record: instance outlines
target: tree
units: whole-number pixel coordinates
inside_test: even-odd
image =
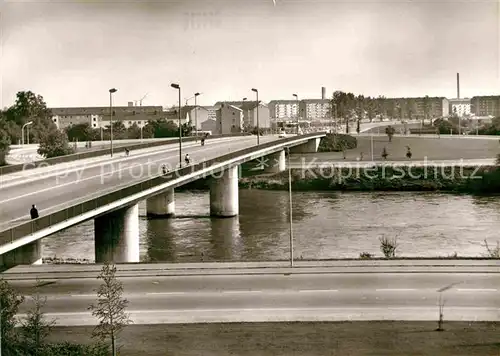
[[[9,152],[10,146],[10,139],[8,133],[4,128],[0,127],[0,166],[5,165],[6,163],[6,158]]]
[[[392,138],[395,132],[394,126],[393,128],[390,124],[387,128],[386,126],[385,132],[387,135],[389,139],[389,142],[392,142]]]
[[[456,125],[451,121],[449,121],[445,120],[441,118],[439,119],[434,120],[433,125],[437,130],[440,134],[456,134],[458,133],[458,129]]]
[[[13,106],[7,109],[6,113],[8,121],[14,121],[18,125],[22,125],[28,121],[38,118],[50,119],[52,115],[50,109],[48,109],[43,97],[30,91],[21,91],[16,94],[16,100]]]
[[[195,128],[187,123],[183,123],[181,127],[182,127],[182,136],[185,137],[190,136],[194,129]]]
[[[42,310],[46,303],[46,297],[41,297],[38,292],[32,296],[34,305],[33,308],[28,311],[26,319],[22,323],[23,346],[27,353],[37,355],[43,354],[46,350],[47,345],[46,343],[46,339],[55,323],[55,320],[45,321],[45,316]],[[40,281],[37,281],[37,286],[40,286]]]
[[[66,133],[57,130],[52,132],[51,132],[41,141],[38,149],[38,153],[46,158],[51,158],[65,155],[73,153],[73,149],[69,146],[68,139]]]
[[[123,284],[116,279],[116,266],[105,263],[98,278],[103,281],[97,292],[98,298],[98,303],[90,305],[89,309],[92,310],[92,315],[99,319],[99,323],[94,330],[92,336],[103,341],[109,339],[111,342],[112,352],[113,356],[116,356],[116,338],[122,329],[131,322],[128,315],[125,310],[129,302],[122,297],[123,291]]]
[[[423,99],[423,104],[424,116],[422,120],[422,126],[424,125],[425,121],[426,119],[427,121],[430,111],[430,99],[428,95],[426,95]]]
[[[406,104],[407,116],[409,120],[412,120],[414,109],[413,110],[414,104],[414,100],[410,98],[408,99],[406,99]]]
[[[139,126],[134,122],[127,130],[126,135],[127,139],[140,139],[141,137],[141,130]]]
[[[0,343],[3,356],[17,355],[17,349],[19,344],[17,334],[15,330],[16,322],[15,317],[18,312],[20,306],[24,301],[24,297],[19,295],[5,280],[1,279],[0,282],[0,316],[1,320]]]
[[[66,133],[70,142],[75,140],[83,142],[87,141],[91,141],[95,140],[98,136],[99,132],[91,127],[89,123],[78,124],[72,125],[66,128]]]
[[[145,127],[143,132],[151,132],[154,137],[156,138],[173,137],[177,137],[179,134],[178,125],[171,121],[161,120],[150,120]]]
[[[369,98],[368,96],[366,106],[367,111],[367,115],[371,123],[372,121],[373,123],[373,119],[376,113],[376,111],[374,99],[373,100],[370,96]]]

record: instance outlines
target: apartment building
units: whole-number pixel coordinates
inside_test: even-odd
[[[93,128],[97,128],[109,126],[110,122],[110,107],[69,107],[65,108],[51,108],[53,121],[60,130],[73,125],[88,123]],[[154,120],[164,118],[163,110],[161,106],[117,106],[113,108],[113,116],[112,120],[122,122],[127,129],[135,123],[140,127],[145,126],[149,120]]]
[[[243,117],[243,110],[235,106],[226,103],[222,103],[219,108],[216,112],[216,134],[224,134],[237,133],[243,131],[244,126]]]
[[[299,104],[299,108],[300,118],[310,121],[325,119],[331,118],[332,116],[330,100],[326,99],[302,99]]]
[[[271,100],[268,105],[270,117],[273,120],[296,120],[299,107],[299,100]]]
[[[382,113],[383,115],[395,118],[408,119],[434,119],[448,116],[450,112],[450,105],[448,99],[441,97],[416,97],[412,98],[391,98],[375,99],[377,111]]]
[[[209,110],[205,107],[201,106],[194,107],[196,106],[189,106],[184,108],[183,108],[187,115],[186,120],[194,127],[198,130],[202,129],[201,128],[201,124],[206,121],[212,118],[211,117]]]
[[[495,96],[475,96],[470,99],[471,103],[471,111],[474,115],[482,117],[487,116],[491,116],[495,117],[500,116],[500,95]]]
[[[450,115],[455,115],[455,114],[459,117],[463,117],[469,115],[471,112],[471,100],[468,98],[464,98],[462,99],[458,98],[448,99],[450,105],[449,110]]]
[[[254,101],[249,102],[245,102],[239,107],[243,112],[243,116],[244,128],[253,128],[257,126],[257,112],[258,114],[258,120],[260,128],[271,128],[270,119],[270,114],[269,107],[265,104],[259,101],[259,105]]]

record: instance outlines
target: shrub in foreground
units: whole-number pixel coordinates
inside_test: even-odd
[[[357,139],[351,135],[339,134],[328,134],[321,139],[318,149],[318,152],[340,152],[349,149],[353,149],[357,147]]]

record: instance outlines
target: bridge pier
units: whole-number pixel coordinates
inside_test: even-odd
[[[42,243],[40,238],[38,240],[22,246],[10,251],[5,253],[0,256],[0,265],[5,268],[9,268],[13,267],[17,265],[37,265],[42,264]]]
[[[146,204],[147,216],[152,218],[159,217],[164,217],[164,218],[173,216],[175,213],[175,203],[174,190],[173,188],[164,192],[152,197],[146,199]]]
[[[239,205],[238,182],[238,165],[225,170],[220,178],[212,178],[210,185],[210,215],[216,217],[233,217],[239,215]]]
[[[265,157],[266,160],[262,163],[265,163],[264,170],[263,168],[263,173],[278,173],[284,171],[286,168],[285,151],[281,150]]]
[[[290,147],[290,153],[313,153],[317,152],[321,138],[313,138],[302,144],[292,147]]]
[[[138,203],[134,205],[111,212],[94,220],[95,236],[95,262],[100,263],[109,262],[122,263],[139,262],[139,212]]]

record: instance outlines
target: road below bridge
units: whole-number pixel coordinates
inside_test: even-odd
[[[446,320],[473,320],[500,321],[500,298],[500,270],[495,263],[487,261],[417,261],[414,266],[411,261],[354,261],[346,262],[338,261],[330,263],[311,263],[297,266],[293,269],[271,265],[262,267],[232,263],[226,269],[224,264],[217,264],[217,268],[185,265],[119,265],[118,277],[124,285],[124,295],[130,302],[128,309],[135,324],[211,322],[374,320],[437,320],[439,290],[446,289],[442,294],[446,307],[445,312]],[[3,275],[20,294],[29,295],[37,291],[48,298],[44,309],[48,317],[56,317],[58,325],[93,325],[96,321],[86,308],[97,299],[95,292],[100,282],[96,278],[99,266],[18,266]],[[30,302],[23,304],[20,314],[27,313]],[[45,282],[36,290],[36,277]]]

